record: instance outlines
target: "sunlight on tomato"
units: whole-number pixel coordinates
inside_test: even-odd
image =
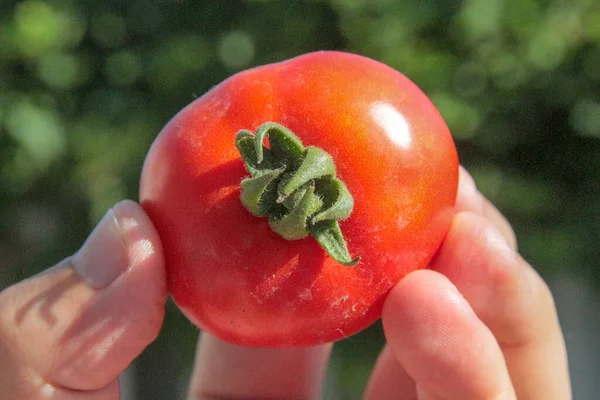
[[[426,267],[444,238],[452,217],[458,178],[458,159],[448,127],[427,97],[402,74],[374,60],[341,52],[316,52],[279,63],[254,68],[232,76],[179,112],[161,131],[145,160],[140,189],[141,203],[157,227],[164,245],[170,294],[186,316],[199,327],[229,342],[247,346],[268,347],[308,346],[343,339],[367,327],[380,317],[382,304],[391,287],[410,271]],[[252,215],[240,201],[240,184],[250,176],[236,147],[236,135],[241,129],[254,132],[265,122],[274,122],[292,131],[305,146],[317,146],[333,158],[337,178],[344,183],[354,200],[351,216],[338,222],[350,255],[361,259],[355,267],[337,263],[311,235],[298,240],[285,240],[271,229],[269,219]]]

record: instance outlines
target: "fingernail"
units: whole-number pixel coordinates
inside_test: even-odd
[[[475,181],[466,169],[461,166],[460,169],[459,182],[459,186],[456,203],[460,211],[469,211],[481,214],[483,209],[483,197],[478,190]]]
[[[72,258],[72,263],[75,270],[80,276],[84,280],[93,287],[99,289],[106,287],[111,283],[127,269],[128,263],[127,249],[119,222],[113,209],[109,209],[87,239],[81,248]]]

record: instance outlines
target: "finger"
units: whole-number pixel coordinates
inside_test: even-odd
[[[450,281],[442,275],[434,271],[422,270],[409,274],[392,289],[384,305],[382,319],[387,342],[394,356],[415,382],[419,399],[483,399],[503,400],[515,398],[502,354],[495,339],[489,330],[477,317],[469,305]]]
[[[417,400],[417,395],[415,381],[409,376],[395,357],[388,344],[386,345],[379,356],[376,363],[366,388],[365,395],[365,400]]]
[[[66,395],[72,390],[111,390],[112,399],[118,389],[115,379],[157,335],[163,320],[166,291],[162,253],[158,236],[150,221],[141,208],[135,202],[125,201],[118,204],[106,214],[82,247],[76,254],[41,274],[11,287],[0,293],[0,338],[19,377],[18,381],[34,390],[60,390]],[[12,384],[0,374],[0,387]],[[0,370],[8,368],[0,364]]]
[[[203,332],[198,347],[196,361],[190,388],[190,399],[307,399],[318,398],[321,392],[326,366],[330,355],[331,345],[323,345],[307,348],[269,349],[240,347],[223,341]]]
[[[487,218],[505,238],[513,249],[517,249],[517,242],[515,234],[509,222],[497,208],[486,198],[478,190],[474,180],[464,167],[460,166],[459,177],[459,184],[456,203],[457,212],[467,211],[481,215]]]
[[[455,217],[444,244],[430,267],[450,279],[470,304],[477,315],[490,329],[501,346],[519,399],[568,399],[570,395],[567,361],[564,342],[550,290],[538,274],[512,248],[505,238],[489,220],[472,213],[459,213]]]
[[[415,383],[393,356],[388,346],[386,346],[377,361],[366,390],[366,398],[373,399],[397,398],[398,393],[403,393],[403,399],[412,399],[417,397]],[[460,166],[459,185],[456,204],[458,211],[469,211],[477,213],[486,217],[501,231],[512,247],[516,249],[516,240],[514,232],[505,217],[478,191],[474,180],[464,167]]]

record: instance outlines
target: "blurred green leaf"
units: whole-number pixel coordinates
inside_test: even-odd
[[[21,99],[10,105],[6,113],[5,124],[7,131],[22,148],[28,153],[29,157],[28,162],[21,167],[25,168],[30,168],[40,170],[44,168],[64,153],[65,149],[65,131],[64,127],[55,111],[37,106],[25,99]]]

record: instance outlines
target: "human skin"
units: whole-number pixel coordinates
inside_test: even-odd
[[[364,394],[365,399],[571,399],[566,352],[551,293],[536,271],[518,255],[513,230],[496,208],[480,194],[466,171],[461,170],[456,214],[444,243],[428,269],[412,272],[395,285],[384,303],[382,319],[387,342],[374,368]],[[119,398],[118,376],[157,336],[163,321],[166,289],[162,248],[156,231],[139,205],[125,200],[109,211],[79,251],[46,271],[0,291],[0,393],[9,399],[110,400]],[[203,335],[199,342],[195,364],[189,388],[189,399],[246,399],[250,398],[313,399],[319,396],[332,345],[290,349],[245,348],[229,344],[209,335]]]

